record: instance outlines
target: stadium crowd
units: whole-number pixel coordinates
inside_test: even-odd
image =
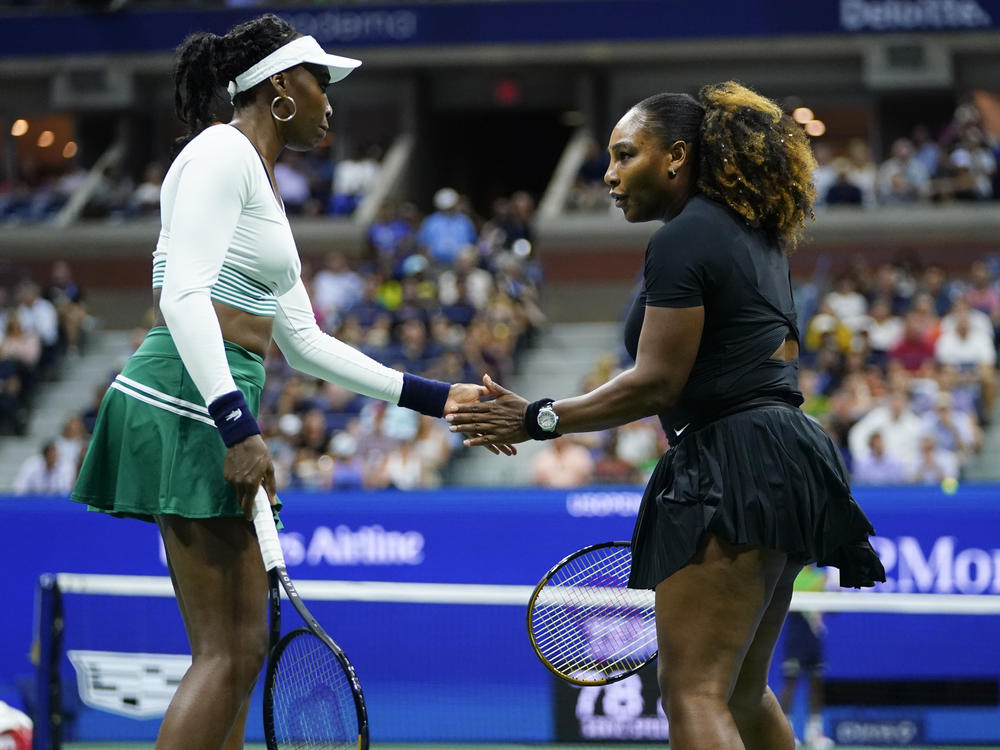
[[[799,283],[796,292],[802,324],[801,381],[806,410],[833,434],[858,483],[936,482],[961,478],[964,466],[981,448],[995,410],[997,394],[996,344],[1000,315],[1000,259],[990,258],[950,272],[909,261],[872,268],[860,263],[832,279]],[[412,203],[382,206],[367,231],[367,247],[360,259],[333,253],[305,271],[320,327],[391,366],[445,381],[478,381],[484,372],[505,383],[515,371],[519,352],[546,323],[539,304],[541,276],[533,243],[534,198],[524,191],[494,200],[489,217],[479,217],[465,198],[451,188],[441,188],[426,216]],[[260,422],[273,453],[281,487],[324,489],[335,487],[434,487],[460,444],[441,423],[291,372],[276,350],[267,359],[268,375]],[[819,203],[871,206],[996,198],[997,144],[989,140],[977,109],[963,103],[948,126],[932,139],[924,126],[894,144],[888,160],[876,165],[866,142],[855,140],[837,157],[822,139],[815,142]],[[0,292],[0,433],[23,434],[39,381],[57,376],[60,356],[82,348],[90,319],[67,265],[59,262],[45,288],[28,279]],[[615,430],[551,442],[537,454],[533,471],[538,485],[642,482],[668,443],[655,418]],[[289,214],[349,216],[378,181],[382,148],[367,144],[337,163],[329,146],[313,154],[285,153],[274,171]],[[115,220],[156,214],[163,164],[147,164],[137,185],[118,167],[107,170],[82,215]],[[86,177],[78,164],[67,173],[0,186],[0,222],[31,221],[53,215]],[[571,207],[591,211],[607,203],[602,150],[594,141],[582,167]],[[74,467],[101,394],[86,411],[71,417],[53,449]],[[581,385],[584,390],[606,381],[623,362],[608,354]],[[34,475],[55,475],[48,446],[32,459]]]
[[[868,141],[857,137],[849,139],[843,147],[836,149],[827,138],[814,139],[814,151],[819,165],[814,175],[818,207],[857,206],[872,209],[880,206],[895,205],[982,201],[1000,198],[1000,142],[984,124],[982,114],[972,102],[959,104],[949,123],[934,132],[925,124],[915,124],[909,137],[898,138],[892,142],[884,159],[877,160]],[[602,179],[607,166],[607,155],[595,139],[589,144],[584,161],[578,172],[569,203],[572,209],[584,211],[613,209]]]
[[[824,426],[837,443],[855,481],[862,484],[942,483],[962,479],[964,466],[983,448],[984,431],[993,423],[997,394],[997,334],[1000,328],[1000,258],[974,262],[966,272],[947,274],[938,266],[918,267],[912,263],[887,264],[873,268],[861,262],[829,282],[798,282],[796,292],[799,320],[803,320],[800,379],[804,410]],[[574,447],[551,445],[536,461],[537,482],[557,487],[590,482],[637,482],[646,479],[668,442],[654,419],[649,419],[620,429],[574,438]],[[624,353],[619,361],[613,355],[602,360],[582,387],[601,382],[625,364]]]
[[[303,263],[318,323],[325,330],[388,365],[438,380],[478,382],[484,372],[504,383],[515,370],[519,354],[546,322],[538,303],[541,275],[532,250],[534,200],[524,191],[496,201],[489,219],[475,217],[465,199],[449,187],[434,194],[434,210],[424,217],[412,203],[384,207],[367,231],[367,253],[354,260],[334,251],[314,267]],[[323,489],[338,487],[435,487],[441,482],[443,471],[462,441],[448,431],[444,423],[316,380],[291,370],[275,347],[266,358],[267,384],[262,399],[260,422],[274,459],[280,488]],[[67,416],[65,434],[27,461],[14,485],[20,491],[67,491],[106,384],[83,412]],[[80,345],[80,337],[59,339],[58,308],[45,300],[36,304],[50,312],[55,351]],[[21,431],[26,423],[28,403],[17,402],[11,408]],[[5,336],[0,351],[15,348],[17,337]],[[54,279],[68,275],[68,266],[60,262],[54,270]],[[17,288],[25,295],[37,287],[27,281]],[[11,310],[7,320],[29,319]],[[140,329],[132,345],[137,346],[146,330]],[[20,372],[18,362],[10,363],[15,378]]]

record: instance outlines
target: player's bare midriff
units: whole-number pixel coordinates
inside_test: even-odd
[[[771,356],[770,359],[788,362],[793,361],[798,358],[799,350],[798,342],[794,339],[788,338],[780,345]]]
[[[225,340],[238,345],[255,354],[264,357],[269,346],[273,327],[273,317],[257,316],[218,302],[213,301],[213,305],[220,324],[222,335]],[[166,326],[159,304],[160,289],[154,289],[154,326]]]

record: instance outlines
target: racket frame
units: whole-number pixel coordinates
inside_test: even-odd
[[[367,710],[360,682],[353,666],[342,649],[326,632],[304,604],[287,572],[274,521],[269,499],[262,487],[255,498],[254,524],[261,547],[265,565],[268,571],[270,607],[269,649],[263,696],[263,717],[267,750],[278,750],[274,732],[272,687],[280,656],[286,644],[303,631],[311,632],[331,651],[341,667],[350,686],[358,721],[358,750],[369,750],[369,727]],[[296,629],[281,637],[281,588],[305,623],[305,627]]]
[[[602,680],[590,679],[585,680],[569,676],[559,671],[543,654],[536,641],[532,625],[532,618],[535,611],[535,603],[540,593],[551,579],[569,562],[595,550],[611,547],[624,548],[631,548],[631,541],[607,541],[586,546],[577,550],[563,558],[550,568],[535,587],[529,599],[526,616],[526,622],[529,639],[532,649],[538,658],[546,668],[560,679],[575,685],[584,686],[601,686],[614,683],[634,674],[656,659],[658,651],[653,651],[649,658],[633,668],[624,671],[619,675]]]

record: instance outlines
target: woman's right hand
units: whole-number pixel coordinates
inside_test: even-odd
[[[252,520],[253,516],[255,496],[259,487],[263,484],[272,505],[275,503],[276,487],[274,468],[267,446],[260,434],[249,437],[229,447],[226,452],[224,466],[224,478],[233,486],[239,503],[243,510],[247,520]]]

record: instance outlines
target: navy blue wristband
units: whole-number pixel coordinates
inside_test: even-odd
[[[226,446],[230,447],[253,435],[262,433],[240,390],[236,390],[221,396],[208,405],[208,410],[214,421]]]
[[[444,382],[422,378],[405,372],[403,378],[403,384],[398,405],[429,416],[440,417],[444,416],[444,408],[450,392],[451,385]]]

